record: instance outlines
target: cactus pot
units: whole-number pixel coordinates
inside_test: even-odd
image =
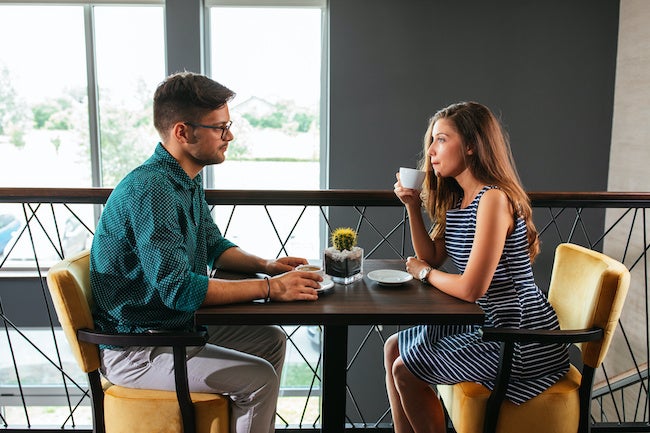
[[[363,277],[363,248],[356,246],[350,251],[346,250],[340,251],[332,247],[328,248],[324,250],[324,262],[325,273],[330,276],[335,283],[345,284],[349,284]]]

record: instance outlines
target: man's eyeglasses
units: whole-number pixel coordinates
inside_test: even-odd
[[[192,127],[199,128],[203,128],[215,130],[221,130],[221,139],[224,140],[229,130],[232,125],[232,121],[228,121],[225,125],[213,126],[215,125],[207,125],[189,122],[184,122],[184,124]]]

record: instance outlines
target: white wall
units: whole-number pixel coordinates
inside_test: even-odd
[[[620,0],[620,22],[618,47],[611,149],[608,187],[608,191],[650,191],[650,175],[648,169],[650,158],[650,0]]]
[[[611,147],[608,184],[608,191],[643,192],[650,191],[650,175],[648,169],[650,158],[650,0],[620,0],[620,17]],[[631,283],[621,320],[634,351],[640,359],[645,359],[646,338],[645,329],[642,325],[648,316],[645,300],[645,273],[642,260],[631,269]],[[608,236],[604,251],[613,257],[621,259],[626,251],[624,263],[629,267],[645,252],[641,216],[637,215],[634,221],[634,235],[629,238],[629,229],[634,216],[630,214]],[[635,367],[627,352],[623,339],[615,337],[606,360],[610,377],[635,371]],[[624,211],[610,208],[607,212],[606,229],[614,223]],[[634,409],[636,400],[625,402],[628,412]]]

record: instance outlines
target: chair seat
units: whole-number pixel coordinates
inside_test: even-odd
[[[122,386],[112,385],[105,390],[104,401],[105,418],[111,421],[106,423],[106,433],[182,433],[180,410],[175,392],[144,389],[127,388]],[[229,402],[227,397],[215,394],[201,393],[191,393],[191,397],[194,404],[196,421],[196,433],[229,433]]]
[[[496,433],[576,433],[578,428],[580,408],[579,391],[581,376],[579,371],[572,365],[568,373],[555,384],[536,397],[518,406],[509,401],[505,401],[502,405]],[[490,392],[486,387],[476,383],[463,382],[455,385],[438,385],[437,389],[457,433],[482,433],[486,405]]]

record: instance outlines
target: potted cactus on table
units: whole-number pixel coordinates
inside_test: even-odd
[[[361,278],[363,270],[363,249],[357,245],[357,234],[354,229],[347,227],[341,227],[336,229],[332,232],[330,237],[332,245],[324,250],[324,263],[325,273],[330,276],[334,282],[344,284],[349,284]]]

